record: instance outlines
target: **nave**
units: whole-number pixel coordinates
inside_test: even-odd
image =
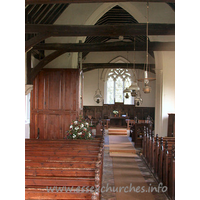
[[[151,200],[172,199],[166,191],[166,187],[160,182],[147,166],[142,149],[135,149],[130,137],[126,135],[114,134],[112,130],[110,136],[108,129],[108,134],[103,136],[105,138],[96,138],[92,141],[75,141],[59,140],[55,141],[51,140],[26,140],[26,166],[25,170],[26,176],[26,199],[99,199],[104,200],[115,199],[119,200],[124,199],[130,200],[139,199],[144,200],[146,199]],[[94,186],[95,188],[99,186],[101,187],[100,193],[92,193],[82,189],[87,186],[90,187]],[[73,191],[67,192],[62,187],[73,187]],[[61,187],[64,191],[57,191],[55,190]],[[77,188],[82,188],[78,193]],[[53,191],[48,191],[50,187]]]

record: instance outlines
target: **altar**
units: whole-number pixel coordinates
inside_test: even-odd
[[[128,119],[128,117],[110,117],[110,126],[122,127],[126,127],[127,126],[126,123],[126,119]]]

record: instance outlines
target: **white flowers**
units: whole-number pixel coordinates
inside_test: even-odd
[[[69,125],[69,129],[70,130],[66,131],[66,138],[69,139],[92,139],[92,136],[91,131],[89,127],[89,123],[85,121],[86,120],[80,118],[80,119],[74,121]]]
[[[78,135],[82,135],[82,132],[79,132]]]

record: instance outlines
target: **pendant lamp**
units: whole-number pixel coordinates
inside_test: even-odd
[[[150,85],[149,87],[149,82],[153,80],[155,80],[155,78],[149,78],[148,75],[148,31],[149,15],[149,2],[147,2],[147,17],[146,32],[146,64],[144,74],[144,78],[140,79],[137,80],[139,81],[143,81],[144,83],[144,87],[143,89],[144,93],[150,93],[151,89]]]
[[[99,104],[101,101],[102,103],[103,96],[102,98],[101,92],[99,88],[99,68],[98,71],[98,87],[96,91],[95,90],[95,94],[93,98],[96,103]]]
[[[143,103],[143,99],[141,97],[140,91],[138,91],[135,98],[134,99],[134,104],[135,106],[139,106]]]
[[[124,90],[124,94],[126,91],[126,96],[124,97],[128,96],[129,98],[128,93],[131,93],[131,96],[134,97],[136,96],[138,90],[139,91],[140,90],[139,85],[138,87],[137,81],[135,69],[135,36],[134,39],[134,73],[135,81],[132,81],[131,85],[127,88]]]

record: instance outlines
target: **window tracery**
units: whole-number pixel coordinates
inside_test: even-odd
[[[132,104],[132,102],[131,95],[128,99],[124,98],[124,95],[123,90],[131,85],[131,74],[128,69],[124,69],[119,68],[115,69],[110,69],[109,73],[108,71],[107,82],[107,104],[113,104],[116,102],[127,104]]]

